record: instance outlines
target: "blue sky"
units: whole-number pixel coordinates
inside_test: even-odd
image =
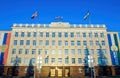
[[[0,30],[11,30],[11,27],[13,23],[37,23],[48,24],[52,22],[55,22],[54,18],[57,16],[63,16],[63,22],[68,22],[72,24],[88,24],[88,21],[84,21],[83,18],[87,11],[89,10],[90,12],[90,19],[92,24],[106,24],[109,31],[116,31],[120,33],[120,0],[0,0]],[[37,9],[39,14],[38,19],[31,20],[30,18],[31,16]]]

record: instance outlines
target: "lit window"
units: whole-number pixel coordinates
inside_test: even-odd
[[[87,42],[85,41],[83,41],[83,45],[86,46],[87,46]]]
[[[18,37],[18,32],[15,32],[15,37]]]
[[[62,46],[62,41],[58,41],[58,46]]]
[[[73,54],[75,54],[75,49],[71,49],[71,54],[75,55]]]
[[[14,45],[17,45],[17,40],[14,40]]]
[[[55,40],[52,40],[52,46],[55,46]]]
[[[41,39],[39,42],[40,47],[41,46],[43,45],[43,41]]]
[[[52,38],[55,38],[55,32],[52,32]]]
[[[37,35],[37,33],[35,32],[33,32],[33,37],[36,37]]]
[[[23,49],[19,49],[19,54],[22,54]]]
[[[66,38],[68,38],[68,33],[66,31],[64,34],[65,39]]]
[[[68,49],[65,49],[65,55],[68,55]]]
[[[72,64],[75,64],[75,58],[72,58]]]
[[[40,32],[40,37],[43,37],[43,32]]]
[[[72,42],[71,40],[71,46],[74,46],[75,45],[73,40]]]
[[[46,32],[46,38],[50,37],[49,36],[49,32]]]
[[[24,45],[24,41],[22,40],[20,40],[20,45]]]
[[[30,40],[27,40],[26,43],[26,45],[30,45]]]
[[[76,34],[77,38],[81,37],[80,36],[80,33],[78,31]]]
[[[36,40],[33,40],[33,46],[36,46]]]
[[[25,33],[23,32],[21,32],[21,37],[24,37]]]
[[[81,49],[78,49],[78,54],[81,54]]]
[[[38,51],[38,55],[39,53],[41,56],[42,52],[42,49],[39,49]]]
[[[83,38],[86,38],[86,33],[83,33]]]
[[[75,37],[74,36],[74,33],[72,31],[70,34],[71,38]]]
[[[12,49],[12,54],[16,54],[16,49]]]
[[[78,64],[81,64],[82,63],[82,59],[80,58],[78,58]]]
[[[55,63],[55,58],[51,58],[51,63]]]
[[[31,32],[27,32],[27,37],[30,37],[31,36]]]
[[[36,49],[32,49],[32,54],[36,54]]]
[[[29,49],[26,49],[25,52],[25,54],[29,54]]]
[[[45,50],[45,54],[49,54],[49,51],[47,50]]]
[[[77,41],[77,46],[80,46],[80,41]]]
[[[58,63],[62,64],[60,63],[62,63],[62,58],[58,58]]]
[[[68,41],[65,41],[65,46],[68,46]]]
[[[58,54],[62,54],[62,50],[58,50]]]
[[[46,46],[49,46],[49,40],[46,40]]]
[[[68,64],[68,58],[65,58],[65,64]]]
[[[52,50],[52,54],[55,54],[55,50]]]
[[[95,33],[95,38],[98,38],[98,33]]]
[[[58,35],[59,39],[60,38],[62,37],[62,33],[59,32]]]

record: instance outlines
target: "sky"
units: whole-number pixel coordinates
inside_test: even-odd
[[[63,18],[62,22],[68,22],[71,24],[89,24],[88,20],[84,21],[86,20],[83,19],[87,11],[91,12],[90,13],[90,18],[91,24],[106,24],[107,28],[108,31],[112,31],[119,32],[120,35],[120,0],[0,0],[0,30],[11,30],[13,23],[16,23],[21,24],[19,23],[27,24],[25,23],[34,24],[32,23],[37,24],[37,23],[44,24],[49,24],[52,22],[57,22],[55,19],[56,16],[62,16]],[[37,18],[32,20],[31,18],[32,14],[37,10],[38,12],[38,16]]]

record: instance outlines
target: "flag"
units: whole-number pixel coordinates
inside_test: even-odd
[[[33,19],[38,16],[38,12],[36,11],[31,17],[31,19]]]
[[[90,15],[89,10],[85,16],[84,15],[84,20],[86,20]]]
[[[62,20],[64,18],[60,16],[58,16],[54,18],[56,19],[54,20]]]

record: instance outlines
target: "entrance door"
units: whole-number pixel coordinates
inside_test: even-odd
[[[62,76],[62,69],[58,69],[58,76]]]
[[[65,69],[65,77],[68,77],[69,75],[69,69]]]
[[[55,69],[51,69],[51,73],[50,76],[53,77],[55,76]]]

